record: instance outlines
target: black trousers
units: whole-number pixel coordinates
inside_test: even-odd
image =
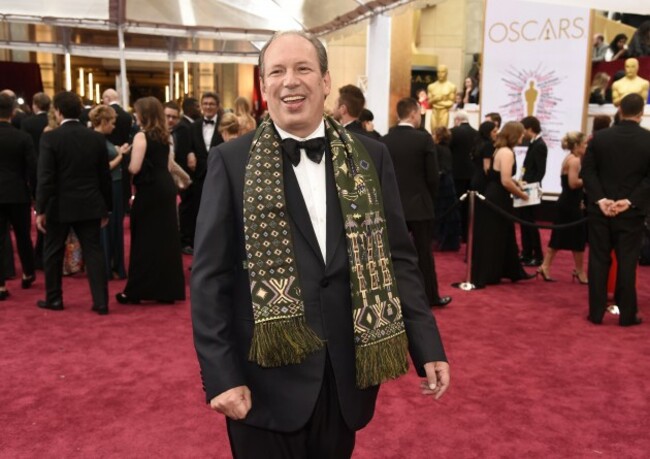
[[[204,181],[204,177],[200,178],[195,178],[193,183],[191,186],[191,192],[188,199],[187,210],[182,211],[185,215],[186,222],[187,236],[191,243],[186,245],[184,240],[182,240],[182,246],[189,245],[193,247],[194,241],[194,236],[198,214],[200,206],[202,192]],[[183,236],[180,237],[183,239]]]
[[[426,295],[431,306],[439,300],[439,291],[434,259],[432,249],[432,238],[435,227],[434,220],[424,220],[422,221],[407,221],[407,226],[412,235],[413,240],[418,257],[418,262],[419,268],[422,274]]]
[[[340,412],[339,401],[332,369],[328,359],[321,390],[311,417],[305,426],[296,432],[285,433],[272,431],[247,425],[240,422],[227,419],[227,427],[233,458],[238,459],[345,459],[351,457],[355,442],[355,432],[347,426]]]
[[[589,248],[589,263],[588,267],[589,285],[589,316],[591,320],[598,322],[602,321],[607,305],[607,289],[608,277],[611,264],[611,250],[615,251],[617,262],[617,269],[615,293],[615,300],[620,310],[619,323],[623,325],[631,324],[635,320],[637,312],[636,271],[643,235],[643,217],[625,217],[621,216],[610,218],[593,213],[589,215],[588,226]]]
[[[62,274],[65,242],[71,228],[74,229],[81,246],[94,307],[101,308],[108,305],[108,291],[107,276],[105,265],[104,253],[100,243],[100,220],[96,219],[71,222],[55,222],[48,219],[46,226],[46,231],[44,245],[44,264],[46,291],[46,301],[50,303],[62,300]]]
[[[466,199],[461,203],[459,208],[461,224],[461,237],[464,244],[467,240],[468,224],[468,200]],[[459,199],[463,194],[467,192],[470,187],[470,179],[464,179],[454,178],[454,183],[456,194]]]
[[[520,225],[521,235],[521,243],[522,247],[521,256],[527,259],[532,259],[543,260],[543,255],[539,230],[538,228],[525,225]],[[537,206],[527,206],[519,208],[519,214],[520,218],[528,222],[534,223],[536,220],[536,212]]]
[[[194,191],[194,183],[185,190],[179,191],[180,201],[178,206],[179,222],[179,228],[181,240],[181,247],[187,247],[185,246],[193,247],[194,243],[194,238],[196,219],[196,214],[193,209],[194,207],[193,197]]]
[[[30,276],[34,274],[34,258],[33,247],[30,232],[31,226],[30,203],[0,203],[0,262],[0,286],[4,286],[7,275],[5,268],[5,260],[9,255],[6,250],[11,250],[11,244],[8,229],[10,223],[15,235],[17,248],[22,267],[23,275]]]

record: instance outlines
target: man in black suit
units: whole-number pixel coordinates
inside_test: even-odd
[[[270,119],[253,132],[221,145],[211,152],[197,227],[191,291],[194,338],[207,398],[212,408],[225,415],[234,458],[282,457],[343,458],[351,456],[356,431],[366,425],[372,417],[379,384],[393,364],[405,360],[406,342],[391,347],[394,338],[403,339],[405,335],[380,334],[368,341],[358,336],[360,331],[378,330],[387,323],[402,327],[396,319],[402,312],[409,348],[418,373],[428,379],[422,383],[423,393],[439,398],[449,385],[449,370],[442,344],[423,289],[416,256],[406,228],[390,157],[384,145],[364,136],[353,137],[330,117],[323,118],[324,102],[331,85],[325,48],[318,40],[302,32],[278,32],[260,51],[261,90],[268,103]],[[374,302],[391,291],[394,281],[398,285],[402,308],[383,304],[381,316],[367,310],[352,319],[360,301]],[[383,211],[366,213],[367,204],[383,201]],[[378,277],[376,258],[383,257],[384,274]],[[379,335],[386,337],[386,346],[375,347]],[[374,353],[379,351],[393,354],[388,360]],[[378,380],[369,383],[369,368]],[[371,274],[366,279],[359,276],[368,270]],[[368,356],[378,357],[370,366]]]
[[[468,116],[466,112],[461,110],[456,112],[454,119],[454,127],[450,130],[451,134],[451,140],[449,146],[452,156],[452,174],[454,181],[457,197],[460,198],[470,188],[470,182],[474,172],[474,165],[472,159],[472,154],[479,140],[479,136],[478,131],[469,124]],[[467,199],[460,206],[462,240],[466,242],[468,229],[467,212]]]
[[[368,136],[372,135],[364,129],[362,123],[358,120],[365,105],[365,97],[361,89],[354,85],[348,84],[338,89],[339,95],[333,110],[333,116],[338,121],[347,129],[351,132]]]
[[[521,181],[528,183],[533,183],[537,182],[541,183],[546,171],[546,166],[548,150],[545,142],[542,136],[541,124],[537,118],[533,116],[527,116],[521,120],[525,130],[524,133],[524,138],[530,142],[527,151],[522,167],[522,172]],[[526,225],[520,225],[521,233],[521,246],[522,244],[521,259],[522,263],[526,266],[540,266],[544,258],[542,250],[540,234],[538,228]],[[524,220],[533,223],[536,221],[536,214],[537,206],[525,206],[519,209],[519,216]]]
[[[641,319],[637,316],[636,267],[641,246],[645,216],[650,206],[650,132],[639,126],[643,113],[645,102],[638,94],[630,94],[622,98],[619,109],[621,120],[619,124],[596,133],[588,145],[581,172],[588,198],[589,260],[588,272],[589,280],[589,311],[588,320],[596,324],[601,324],[607,305],[607,287],[612,248],[616,252],[617,266],[615,300],[620,310],[619,325],[626,326],[641,324]]]
[[[220,119],[220,97],[214,92],[204,92],[201,97],[201,103],[202,117],[198,118],[190,127],[191,149],[187,157],[187,165],[193,183],[185,192],[186,198],[189,202],[187,212],[183,212],[181,219],[185,220],[182,245],[183,254],[193,254],[195,226],[201,200],[203,185],[207,169],[208,153],[212,148],[222,143],[223,139],[217,129]]]
[[[104,91],[102,95],[102,104],[111,106],[115,110],[116,114],[115,127],[111,134],[107,135],[106,139],[114,145],[119,147],[126,143],[131,144],[132,140],[134,120],[133,116],[126,112],[119,104],[120,95],[115,89],[109,88]],[[122,171],[123,201],[124,208],[128,211],[130,199],[132,194],[131,183],[131,175],[128,169],[130,159],[130,155],[125,155],[120,164]]]
[[[32,105],[33,115],[25,119],[21,124],[21,130],[31,135],[38,160],[38,154],[41,134],[48,124],[48,113],[51,104],[51,100],[49,96],[43,92],[35,93],[32,99]],[[34,248],[34,254],[35,264],[37,269],[42,269],[43,265],[43,234],[38,231],[36,244]],[[34,190],[36,189],[35,183]]]
[[[167,127],[172,135],[175,160],[188,174],[192,173],[187,164],[187,157],[191,150],[191,124],[182,118],[180,111],[180,107],[175,102],[171,101],[164,104],[164,114],[166,119]],[[192,214],[188,212],[191,204],[191,193],[186,190],[179,190],[179,195],[181,199],[178,208],[181,245],[187,251],[191,247],[193,239],[194,221],[191,220]]]
[[[30,231],[31,227],[31,203],[35,178],[36,162],[34,147],[30,136],[11,125],[11,119],[16,106],[15,101],[11,96],[1,92],[0,97],[0,247],[0,301],[5,300],[9,294],[5,286],[6,273],[4,260],[7,256],[5,240],[8,240],[8,229],[10,223],[13,228],[23,271],[22,288],[28,288],[35,279],[33,251]]]
[[[56,95],[53,102],[59,127],[42,135],[40,146],[36,203],[36,222],[38,230],[45,233],[44,256],[46,299],[37,301],[38,307],[54,310],[63,310],[61,278],[65,241],[71,228],[74,230],[81,244],[93,301],[92,309],[101,315],[108,314],[108,289],[103,250],[100,244],[100,227],[106,225],[112,206],[111,178],[108,161],[108,154],[104,136],[82,125],[78,119],[82,108],[81,99],[75,93],[64,91]]]
[[[440,297],[434,259],[431,244],[434,231],[434,205],[439,183],[439,170],[435,145],[430,134],[418,129],[421,118],[417,101],[412,98],[404,98],[397,103],[398,125],[392,128],[381,140],[387,147],[392,159],[407,227],[413,236],[414,243],[418,256],[418,264],[423,277],[426,295],[431,306],[444,306],[452,300],[450,296]]]
[[[49,96],[43,92],[40,92],[33,95],[32,100],[32,106],[33,114],[22,121],[21,126],[21,130],[32,136],[34,148],[38,149],[40,137],[48,123],[47,115],[51,104],[51,100]]]

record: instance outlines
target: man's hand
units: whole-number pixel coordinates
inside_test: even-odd
[[[630,201],[626,199],[622,199],[614,202],[611,207],[612,211],[614,214],[614,216],[624,212],[630,209],[631,205],[630,206]]]
[[[188,167],[191,171],[195,171],[196,167],[197,160],[196,159],[196,155],[193,153],[189,153],[187,157],[187,165]]]
[[[222,393],[215,397],[209,402],[212,409],[234,420],[239,420],[244,419],[251,408],[252,404],[251,393],[247,386],[237,386]]]
[[[427,379],[422,381],[421,384],[422,394],[427,395],[433,395],[436,400],[440,399],[450,385],[450,368],[447,362],[440,361],[438,362],[430,362],[425,364],[424,367]]]
[[[37,228],[41,233],[45,234],[46,232],[46,216],[43,214],[37,214],[36,217],[36,224]]]
[[[109,217],[102,217],[100,221],[100,227],[102,228],[106,227],[109,221]]]
[[[613,209],[614,201],[610,199],[605,198],[598,201],[598,205],[600,209],[603,214],[604,215],[608,217],[612,217],[616,215]]]

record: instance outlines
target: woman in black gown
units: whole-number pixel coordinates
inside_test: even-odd
[[[518,249],[516,244],[514,223],[483,203],[477,202],[472,261],[472,282],[479,288],[489,284],[498,284],[502,278],[508,278],[514,281],[536,277],[524,271],[518,258]],[[487,183],[484,194],[487,200],[509,213],[513,214],[512,194],[524,200],[529,199],[512,178],[516,171],[515,155],[512,148],[522,141],[524,129],[520,122],[508,122],[498,134],[495,144],[496,149],[490,167],[487,172]]]
[[[562,190],[557,203],[557,217],[554,224],[564,224],[574,222],[584,217],[582,208],[583,200],[583,182],[580,176],[581,160],[586,150],[587,143],[585,135],[580,132],[568,132],[562,140],[562,147],[570,152],[563,161],[561,168],[561,182]],[[550,269],[556,254],[558,250],[572,250],[575,267],[573,273],[573,279],[577,279],[581,284],[587,284],[588,280],[583,267],[584,253],[586,241],[586,226],[584,223],[576,226],[552,231],[550,242],[542,264],[538,271],[545,281],[555,281],[550,276]]]
[[[180,240],[176,212],[176,198],[177,190],[169,170],[172,158],[170,147],[169,134],[166,128],[163,107],[155,97],[146,97],[137,100],[135,104],[136,117],[142,130],[134,138],[129,168],[136,190],[130,216],[131,241],[128,279],[124,292],[116,295],[117,302],[123,303],[137,303],[141,300],[153,300],[158,302],[167,303],[185,299],[185,285],[181,254]]]
[[[471,181],[470,188],[483,194],[487,185],[487,175],[495,149],[494,144],[498,131],[497,125],[491,121],[484,121],[479,127],[479,140],[472,154],[472,158],[475,168]]]

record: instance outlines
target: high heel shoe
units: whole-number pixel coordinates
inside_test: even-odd
[[[30,288],[33,283],[36,279],[36,275],[32,273],[32,275],[25,277],[22,278],[21,283],[21,287],[22,289],[26,289]]]
[[[588,285],[588,279],[583,280],[580,276],[580,274],[583,274],[584,276],[584,272],[582,273],[578,273],[578,271],[574,269],[572,273],[572,282],[574,282],[577,280],[579,284],[586,285]]]
[[[539,275],[541,275],[542,279],[546,282],[556,282],[556,280],[552,278],[548,275],[547,271],[545,270],[541,267],[539,267],[536,272],[536,276]]]

